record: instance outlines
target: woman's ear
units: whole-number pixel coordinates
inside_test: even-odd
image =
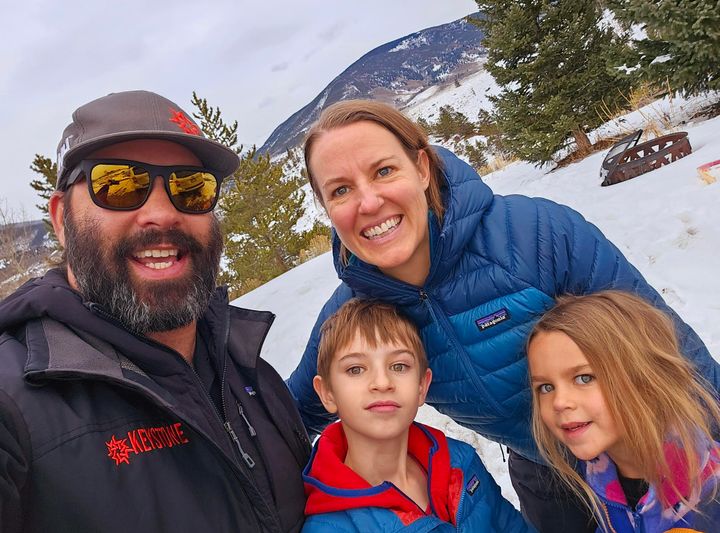
[[[427,190],[429,186],[430,182],[430,163],[428,155],[425,149],[418,150],[417,163],[417,168],[420,176],[421,182],[423,185],[423,190]]]
[[[419,396],[418,407],[424,404],[432,379],[432,372],[429,367],[425,372],[420,381],[419,392]]]
[[[321,376],[317,375],[313,379],[313,387],[320,399],[323,405],[328,412],[333,414],[337,413],[338,409],[336,404],[329,384]]]

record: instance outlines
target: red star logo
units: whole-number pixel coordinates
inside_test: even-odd
[[[110,441],[105,443],[108,449],[108,457],[114,460],[117,466],[121,463],[129,464],[129,454],[131,449],[127,444],[127,439],[116,439],[114,435],[113,435]]]
[[[172,115],[169,120],[179,125],[183,132],[194,135],[200,135],[200,129],[185,115],[184,115],[182,111],[176,111],[171,108],[170,111]]]

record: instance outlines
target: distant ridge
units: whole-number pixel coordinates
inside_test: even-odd
[[[370,98],[392,103],[398,107],[406,106],[415,95],[432,86],[459,81],[481,69],[481,61],[487,54],[481,43],[483,35],[480,29],[464,18],[456,21],[416,32],[376,48],[363,56],[339,75],[307,105],[295,113],[275,129],[259,150],[275,156],[299,145],[309,126],[316,120],[323,109],[337,101],[354,98]],[[478,12],[470,17],[479,17]]]

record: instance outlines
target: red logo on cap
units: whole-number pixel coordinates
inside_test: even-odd
[[[176,111],[171,108],[170,110],[172,114],[170,121],[178,124],[179,126],[185,133],[195,135],[200,135],[201,133],[199,128],[181,111]]]

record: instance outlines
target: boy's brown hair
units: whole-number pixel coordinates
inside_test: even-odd
[[[330,367],[334,357],[339,351],[350,344],[357,334],[373,349],[380,343],[403,343],[414,352],[420,370],[419,375],[423,376],[428,367],[428,361],[417,329],[413,322],[399,312],[395,306],[375,300],[366,300],[354,298],[345,303],[322,324],[317,363],[317,374],[325,381],[329,380]]]

